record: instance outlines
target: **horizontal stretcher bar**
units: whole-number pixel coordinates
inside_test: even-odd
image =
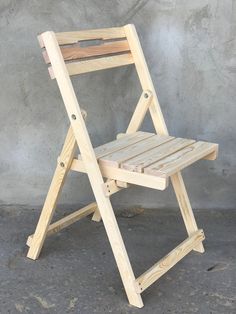
[[[87,216],[92,213],[97,209],[97,205],[96,202],[94,202],[78,210],[59,220],[55,222],[50,225],[47,232],[47,236],[51,235],[63,229],[77,221]],[[31,242],[32,240],[34,235],[33,234],[29,236],[27,240],[27,244],[30,248]]]
[[[166,178],[158,177],[145,174],[128,171],[124,169],[116,168],[108,166],[105,166],[101,165],[100,168],[102,175],[106,178],[120,181],[125,182],[132,184],[156,189],[160,190],[164,190],[168,185],[169,180]],[[83,161],[75,158],[72,163],[71,166],[71,170],[80,172],[85,173],[87,173],[86,169],[85,169]]]
[[[137,292],[141,293],[142,292],[157,280],[163,275],[170,269],[185,256],[195,248],[198,244],[202,242],[205,238],[203,231],[201,229],[195,232],[163,258],[140,276],[135,280],[137,284]]]

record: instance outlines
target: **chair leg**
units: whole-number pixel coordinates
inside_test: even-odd
[[[38,258],[46,236],[50,223],[54,213],[57,201],[65,179],[68,172],[70,168],[71,163],[74,156],[76,142],[71,126],[68,131],[62,151],[60,156],[58,162],[51,184],[42,210],[39,220],[28,251],[27,257],[34,260]]]
[[[198,230],[197,224],[194,216],[188,196],[182,176],[180,172],[179,172],[170,177],[171,178],[172,184],[175,192],[184,222],[189,236],[193,233]],[[203,253],[204,251],[204,247],[202,243],[201,243],[196,246],[194,250],[198,252]]]
[[[100,222],[102,218],[101,219],[101,215],[99,209],[97,208],[94,213],[92,217],[92,221],[99,222]]]
[[[112,206],[109,197],[106,197],[104,193],[103,195],[100,193],[99,197],[97,197],[97,204],[99,208],[109,241],[117,264],[126,293],[130,304],[140,308],[143,307],[143,304],[141,296],[139,292],[137,292],[137,285],[127,252],[122,238]],[[99,191],[94,191],[95,197],[98,196],[96,192]],[[103,201],[100,200],[103,199]]]

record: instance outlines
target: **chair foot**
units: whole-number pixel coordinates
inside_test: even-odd
[[[200,253],[204,253],[205,251],[204,247],[202,243],[201,243],[197,245],[193,250]]]
[[[101,215],[98,208],[97,208],[94,213],[91,220],[96,222],[100,222],[102,219]]]

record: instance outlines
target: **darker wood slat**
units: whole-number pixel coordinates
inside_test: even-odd
[[[61,52],[63,57],[65,61],[95,57],[111,54],[115,54],[124,52],[128,52],[130,49],[127,40],[121,40],[119,41],[109,42],[98,45],[83,47],[78,46],[65,47],[61,47]],[[43,56],[46,63],[47,64],[51,63],[50,62],[48,55],[46,50],[44,51],[43,52]]]

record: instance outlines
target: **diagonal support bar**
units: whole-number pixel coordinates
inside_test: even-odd
[[[184,222],[187,232],[189,236],[195,232],[198,228],[193,212],[188,196],[182,176],[180,172],[177,173],[173,175],[172,175],[171,179],[172,183],[176,196],[180,209]],[[204,253],[204,247],[202,243],[200,243],[193,249],[196,251],[200,253]]]
[[[185,256],[204,240],[205,238],[203,230],[198,230],[189,237],[163,258],[144,273],[136,279],[137,287],[137,292],[141,293],[168,271],[170,269]]]
[[[151,103],[152,99],[152,92],[148,90],[144,91],[143,92],[136,107],[131,119],[128,127],[126,131],[128,134],[136,132],[140,127],[143,121],[149,107]]]
[[[93,213],[97,210],[97,206],[96,202],[94,202],[70,214],[55,222],[50,225],[49,225],[46,236],[49,236],[56,233],[70,225],[83,218]],[[28,237],[27,244],[30,247],[34,236],[34,234],[33,234]]]
[[[46,236],[51,220],[55,211],[56,204],[65,180],[67,174],[70,169],[71,163],[73,159],[76,145],[76,140],[71,126],[68,131],[64,145],[61,153],[58,159],[58,163],[49,189],[38,223],[28,252],[27,257],[34,260],[38,258]]]

